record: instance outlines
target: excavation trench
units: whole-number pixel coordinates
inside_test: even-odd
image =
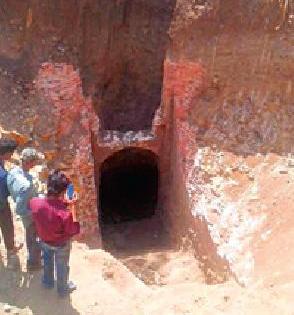
[[[158,245],[158,241],[154,242],[163,232],[163,228],[158,203],[159,174],[158,163],[158,157],[152,152],[148,150],[135,148],[128,148],[115,153],[105,160],[101,166],[100,170],[99,201],[99,218],[103,243],[104,247],[109,249],[144,250]]]
[[[100,167],[99,204],[99,218],[102,237],[103,247],[124,264],[140,279],[149,285],[162,285],[175,282],[199,281],[201,275],[196,260],[192,254],[180,252],[171,245],[164,211],[159,201],[160,173],[158,161],[158,156],[149,150],[137,148],[127,148],[113,154],[104,161]]]

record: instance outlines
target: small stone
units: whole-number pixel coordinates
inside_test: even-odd
[[[228,302],[230,298],[229,296],[225,296],[223,297],[225,302]]]
[[[114,272],[112,271],[106,271],[103,273],[104,279],[113,279],[114,277]]]
[[[9,313],[11,312],[12,308],[13,307],[8,304],[5,304],[3,308],[4,312]]]
[[[248,179],[251,181],[254,181],[255,177],[253,173],[249,173],[248,175]]]

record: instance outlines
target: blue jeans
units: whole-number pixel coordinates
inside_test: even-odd
[[[70,242],[68,242],[63,246],[57,247],[49,245],[41,241],[41,245],[43,254],[44,268],[44,272],[42,282],[44,287],[49,288],[54,288],[54,266],[55,264],[57,283],[57,290],[60,295],[62,295],[67,292],[68,286],[69,266],[70,248],[71,250]]]
[[[29,266],[40,266],[41,264],[41,252],[40,245],[37,239],[37,234],[36,230],[35,225],[36,224],[32,223],[27,226],[25,226],[26,242],[27,249],[28,253],[27,264]]]

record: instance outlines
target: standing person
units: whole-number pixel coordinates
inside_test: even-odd
[[[70,201],[66,195],[66,191],[70,182],[66,175],[59,170],[55,170],[49,175],[47,183],[47,198],[33,198],[30,202],[30,207],[32,210],[33,219],[36,225],[37,233],[41,240],[41,244],[43,253],[44,267],[44,271],[42,283],[45,288],[54,288],[54,265],[55,265],[57,280],[57,291],[59,296],[63,297],[71,293],[77,287],[70,281],[68,281],[69,271],[69,259],[71,246],[70,241],[72,237],[80,232],[80,226],[77,220],[74,205],[76,201],[76,196]]]
[[[16,205],[16,213],[21,217],[25,231],[26,244],[28,253],[27,264],[27,270],[30,271],[38,270],[42,268],[41,261],[41,250],[37,240],[37,237],[35,225],[32,219],[31,211],[29,207],[29,201],[38,195],[37,190],[33,182],[33,177],[28,173],[32,168],[37,165],[42,157],[40,153],[33,148],[25,148],[21,154],[21,166],[14,167],[8,174],[7,179],[7,183],[10,194]]]
[[[0,139],[0,227],[4,241],[5,246],[7,253],[7,257],[8,267],[10,267],[10,262],[14,261],[11,259],[15,254],[23,245],[15,246],[14,235],[14,228],[11,210],[9,205],[8,200],[9,193],[7,185],[7,172],[4,165],[4,161],[9,161],[14,152],[17,147],[17,143],[12,140],[8,140]]]

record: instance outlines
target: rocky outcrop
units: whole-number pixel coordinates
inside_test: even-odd
[[[210,279],[224,280],[228,269],[242,285],[260,279],[267,283],[285,280],[293,271],[289,265],[293,244],[291,231],[293,206],[293,66],[293,4],[289,1],[238,0],[214,1],[187,0],[147,1],[139,0],[103,1],[21,1],[12,0],[1,3],[0,10],[0,89],[1,101],[0,124],[3,130],[16,130],[15,137],[38,147],[45,152],[49,165],[68,167],[83,198],[80,215],[85,231],[97,231],[97,184],[99,169],[105,158],[126,147],[133,146],[150,150],[159,156],[160,162],[161,185],[159,198],[177,243],[193,247]]]

